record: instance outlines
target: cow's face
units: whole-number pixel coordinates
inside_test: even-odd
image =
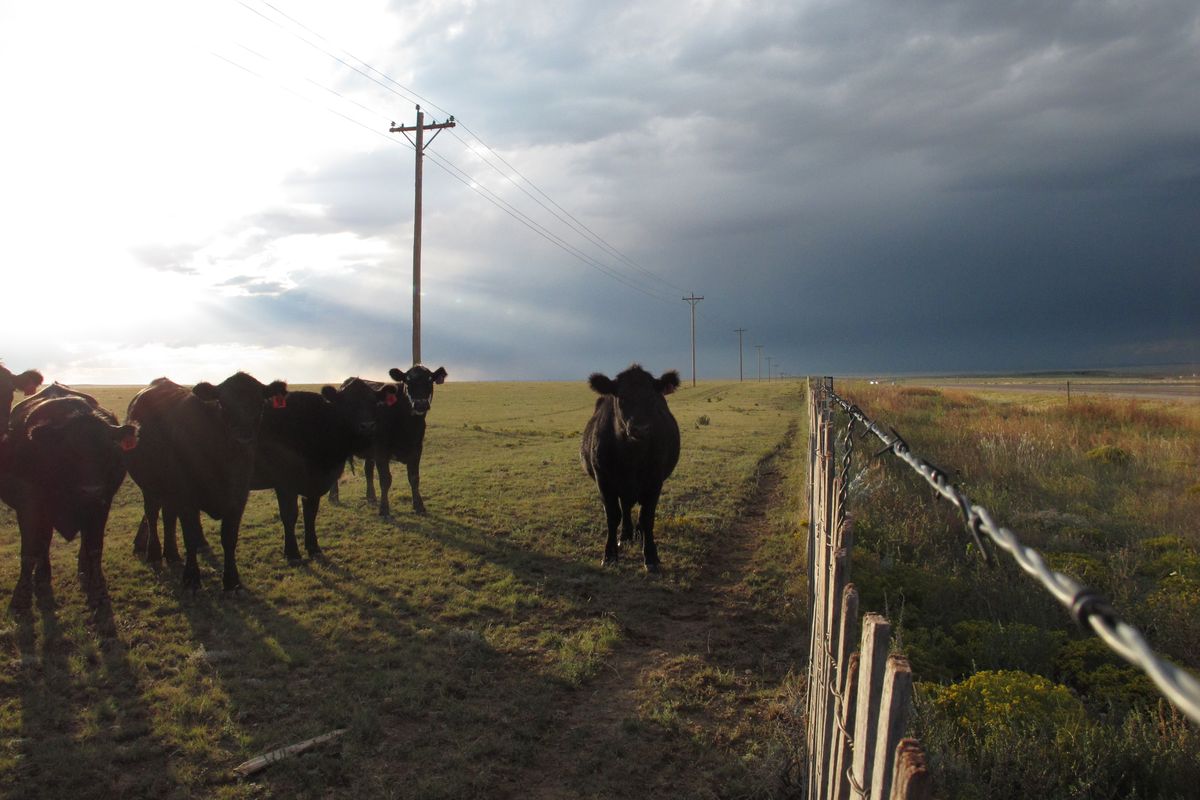
[[[26,395],[32,394],[43,381],[42,375],[34,370],[28,370],[19,374],[14,374],[0,364],[0,419],[7,420],[12,403],[15,391],[19,390]]]
[[[137,428],[132,425],[114,425],[72,399],[49,401],[53,403],[70,404],[71,414],[34,425],[28,430],[28,438],[35,446],[31,454],[38,463],[38,473],[51,477],[62,502],[81,511],[106,509],[125,476],[125,466],[121,451],[137,445]]]
[[[633,440],[644,437],[650,430],[665,408],[664,396],[673,392],[680,384],[678,373],[674,370],[664,373],[660,378],[656,378],[636,363],[618,375],[615,381],[600,373],[591,374],[588,385],[599,394],[615,396],[616,422],[624,435]]]
[[[358,436],[369,436],[375,428],[375,409],[382,402],[386,402],[386,395],[394,397],[397,391],[395,386],[389,384],[382,390],[377,392],[361,379],[353,378],[336,389],[331,386],[326,386],[321,389],[322,396],[333,405],[344,424]]]
[[[227,426],[233,438],[241,444],[250,444],[255,440],[266,403],[271,402],[279,405],[285,402],[287,387],[284,381],[275,381],[268,385],[261,384],[258,380],[243,372],[238,372],[217,386],[207,383],[196,384],[192,392],[203,400],[216,403],[220,410],[222,420]]]
[[[431,371],[422,365],[415,365],[405,373],[396,367],[389,371],[389,376],[405,388],[413,409],[413,413],[418,416],[424,415],[430,408],[435,384],[443,383],[448,374],[444,367],[440,367],[435,371]]]

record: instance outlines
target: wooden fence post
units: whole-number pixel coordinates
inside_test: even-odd
[[[912,677],[908,659],[897,653],[891,653],[887,658],[882,690],[881,704],[872,774],[871,800],[888,800],[893,776],[895,749],[905,730],[912,696]]]
[[[852,771],[854,787],[864,798],[870,790],[876,740],[870,733],[875,732],[880,712],[880,703],[890,635],[890,623],[879,614],[869,613],[864,616],[862,637],[856,712],[856,734],[853,752]]]
[[[933,794],[924,751],[915,739],[906,738],[900,740],[895,749],[895,768],[889,800],[929,800]]]

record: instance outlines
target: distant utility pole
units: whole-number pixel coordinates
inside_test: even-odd
[[[753,345],[758,351],[758,376],[757,378],[760,382],[762,379],[762,375],[763,345]]]
[[[742,343],[742,335],[747,329],[740,328],[733,331],[738,334],[739,342],[739,381],[743,381],[743,366]]]
[[[771,365],[772,357],[766,357],[767,363],[767,379],[769,383],[771,380]]]
[[[393,133],[402,132],[414,146],[416,151],[413,256],[413,284],[412,355],[414,366],[421,363],[421,299],[420,269],[421,261],[422,211],[422,184],[424,151],[442,129],[455,127],[454,117],[450,116],[448,122],[425,124],[424,112],[416,105],[416,126],[397,126],[393,121],[389,131]],[[424,140],[424,133],[427,129],[436,131],[427,144]],[[415,132],[415,141],[407,135],[411,132]]]
[[[691,306],[691,343],[692,365],[692,386],[696,387],[696,368],[695,345],[695,311],[696,303],[704,299],[703,296],[696,297],[693,291],[690,296],[682,298],[685,301],[689,302]]]

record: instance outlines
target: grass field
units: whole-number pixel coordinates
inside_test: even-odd
[[[603,524],[599,498],[577,461],[579,437],[595,399],[582,380],[576,383],[445,384],[435,396],[422,471],[427,517],[412,515],[402,469],[393,490],[394,520],[382,521],[365,505],[362,473],[344,478],[342,506],[324,505],[318,522],[325,558],[288,566],[272,493],[253,492],[242,528],[239,561],[244,590],[227,596],[220,589],[217,525],[205,521],[215,552],[202,561],[202,591],[182,592],[178,566],[153,569],[132,556],[132,537],[141,514],[138,488],[126,480],[109,522],[104,561],[117,633],[105,638],[89,621],[74,572],[75,546],[56,539],[52,549],[56,608],[36,609],[30,619],[0,618],[0,795],[13,798],[170,797],[781,797],[796,789],[800,729],[795,713],[804,642],[799,449],[804,440],[803,383],[707,383],[669,398],[684,435],[681,462],[664,489],[657,533],[665,574],[647,577],[637,557],[602,570]],[[230,768],[260,753],[344,727],[340,740],[238,780]],[[0,591],[10,592],[17,578],[19,546],[14,514],[0,507]],[[98,387],[97,397],[121,416],[134,389]]]
[[[910,657],[917,685],[913,730],[929,752],[939,795],[949,798],[1034,797],[1073,798],[1193,798],[1200,783],[1200,730],[1163,701],[1149,679],[1074,626],[1064,609],[1002,553],[995,568],[986,567],[970,544],[957,511],[897,458],[868,458],[879,447],[873,437],[860,446],[849,498],[857,538],[852,567],[863,609],[884,611],[895,625],[897,645]],[[837,389],[876,421],[899,430],[913,451],[940,467],[978,503],[1045,555],[1049,565],[1105,592],[1121,616],[1139,627],[1160,653],[1200,673],[1200,407],[1191,402],[1074,398],[1034,390],[981,396],[958,390],[846,383]]]

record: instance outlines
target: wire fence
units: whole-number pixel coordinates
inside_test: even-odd
[[[1063,605],[1084,629],[1090,628],[1117,654],[1146,673],[1166,698],[1194,722],[1200,723],[1200,683],[1186,671],[1157,655],[1136,628],[1123,621],[1100,593],[1049,567],[1040,553],[1022,543],[1013,531],[997,524],[987,509],[973,503],[960,488],[949,482],[945,473],[932,464],[911,452],[908,445],[894,429],[885,431],[858,407],[842,398],[833,391],[831,378],[825,378],[820,385],[829,401],[837,405],[850,416],[851,420],[862,425],[886,446],[879,455],[890,452],[917,472],[944,498],[957,507],[963,518],[965,527],[986,559],[991,560],[990,545],[997,547],[1014,558],[1023,571],[1032,576]]]
[[[812,620],[809,645],[807,712],[807,783],[809,800],[847,800],[854,798],[921,800],[930,796],[929,775],[919,743],[903,737],[911,707],[912,677],[908,661],[900,653],[889,653],[891,626],[882,615],[868,613],[859,621],[857,591],[849,579],[853,532],[847,509],[848,474],[853,448],[854,420],[847,428],[840,474],[836,474],[835,435],[831,394],[825,382],[809,391],[809,513],[808,552],[809,600]]]
[[[876,455],[892,454],[911,467],[960,512],[965,526],[985,560],[994,563],[994,547],[1008,554],[1059,601],[1084,629],[1092,629],[1116,654],[1145,671],[1165,697],[1194,722],[1200,723],[1200,683],[1192,675],[1154,653],[1138,630],[1122,620],[1100,593],[1049,567],[1039,552],[1025,545],[1011,530],[997,524],[988,510],[976,504],[938,468],[914,453],[894,428],[886,430],[834,391],[832,377],[809,383],[808,556],[810,627],[807,706],[808,800],[849,800],[853,798],[916,800],[931,796],[930,776],[920,744],[903,737],[911,708],[912,678],[907,659],[899,653],[889,653],[890,625],[884,617],[868,612],[859,619],[858,592],[850,579],[853,530],[847,499],[856,428],[861,426],[885,445]],[[835,407],[847,414],[839,472],[836,461]]]

